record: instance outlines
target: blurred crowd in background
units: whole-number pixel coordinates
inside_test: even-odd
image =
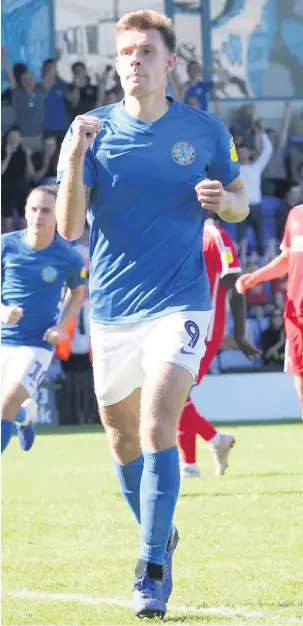
[[[24,206],[29,191],[40,184],[55,184],[57,162],[62,140],[70,124],[76,116],[98,107],[120,101],[123,97],[120,81],[113,66],[107,64],[102,73],[91,76],[82,60],[72,64],[72,83],[67,83],[58,74],[57,65],[58,59],[46,59],[41,70],[41,79],[39,84],[23,62],[10,67],[5,49],[2,48],[2,67],[6,74],[8,87],[2,94],[2,141],[1,164],[2,186],[2,232],[24,228]],[[255,104],[248,102],[235,109],[232,119],[224,119],[234,139],[243,177],[249,197],[251,212],[246,221],[239,225],[223,223],[224,227],[236,243],[243,271],[250,271],[277,256],[287,216],[291,208],[303,201],[303,123],[303,110],[298,118],[293,115],[291,102],[285,102],[279,131],[265,127],[261,119],[257,118]],[[226,337],[213,368],[222,371],[263,366],[278,369],[283,368],[284,350],[283,313],[286,283],[283,278],[266,285],[261,285],[247,292],[248,321],[247,331],[251,339],[264,350],[262,359],[251,364],[236,349],[232,335],[232,318],[228,312],[226,324]],[[167,94],[203,110],[207,110],[209,103],[216,114],[223,117],[216,91],[228,77],[222,75],[219,60],[215,59],[213,70],[213,82],[204,80],[202,66],[195,60],[189,60],[187,66],[188,80],[182,83],[176,70],[170,75]],[[86,263],[88,258],[88,231],[86,230],[81,241],[75,242]],[[88,315],[85,308],[79,323],[87,337],[86,356],[89,351]],[[296,159],[292,158],[292,149],[297,146]]]

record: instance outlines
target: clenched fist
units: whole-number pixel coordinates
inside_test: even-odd
[[[202,207],[207,210],[212,211],[217,214],[223,211],[225,207],[225,192],[222,185],[221,181],[213,181],[206,179],[196,185],[195,188],[197,195],[197,197]]]
[[[100,121],[97,117],[91,116],[80,116],[82,115],[76,117],[73,123],[72,130],[73,128],[73,138],[72,142],[73,150],[84,155],[91,144],[95,136],[100,130]]]
[[[50,328],[46,331],[43,337],[43,340],[48,342],[50,344],[55,345],[59,343],[62,339],[66,339],[67,337],[66,333],[64,329],[58,325]]]
[[[15,306],[10,306],[2,305],[1,308],[1,322],[12,325],[17,324],[22,317],[23,315],[23,310],[21,307]]]

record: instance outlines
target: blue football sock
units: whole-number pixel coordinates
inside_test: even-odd
[[[22,424],[26,419],[27,417],[26,410],[21,404],[21,406],[15,418],[15,422],[17,422],[20,424]]]
[[[115,460],[115,464],[121,487],[121,491],[134,515],[140,525],[140,487],[143,468],[143,456],[141,455],[138,459],[126,465],[121,465]]]
[[[2,454],[8,445],[13,433],[14,423],[8,420],[1,420],[1,454]]]
[[[180,486],[180,476],[178,448],[175,446],[163,451],[143,451],[144,461],[144,465],[141,482],[140,495],[141,519],[141,542],[139,559],[156,564],[163,565],[172,523]]]

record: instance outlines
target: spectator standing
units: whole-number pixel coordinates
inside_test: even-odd
[[[284,359],[285,355],[285,339],[283,319],[282,312],[277,308],[271,315],[269,327],[261,333],[261,342],[263,357],[263,362],[265,366],[272,367],[276,369],[283,370]]]
[[[26,69],[26,66],[19,68],[18,81],[15,77],[7,58],[5,49],[2,49],[2,61],[12,92],[12,104],[14,111],[14,119],[21,132],[24,147],[30,149],[39,149],[42,145],[44,122],[44,107],[45,93],[41,85],[37,85],[33,74]]]
[[[55,135],[50,135],[45,137],[42,150],[33,152],[28,151],[30,174],[31,180],[35,186],[42,184],[56,184],[57,165],[58,157],[57,158],[58,148],[57,139]]]
[[[113,86],[105,92],[105,105],[114,104],[124,99],[124,93],[122,89],[119,75],[115,71],[114,78],[114,82]]]
[[[12,100],[13,90],[16,84],[20,86],[20,79],[23,74],[28,71],[27,66],[23,63],[15,63],[13,66],[12,71],[7,59],[6,50],[3,46],[1,49],[1,57],[3,69],[5,70],[9,84],[9,86],[2,92],[1,97],[1,102],[12,105]]]
[[[69,121],[67,111],[68,84],[61,79],[57,73],[57,61],[51,58],[44,61],[42,71],[42,80],[43,88],[45,91],[45,112],[44,129],[45,133],[50,133],[56,136],[58,145],[61,145],[67,129],[69,125]]]
[[[236,142],[236,137],[238,138],[242,137],[242,143],[252,151],[251,157],[256,156],[260,150],[259,140],[260,134],[260,121],[255,121],[255,113],[256,109],[254,104],[250,103],[247,103],[242,105],[238,111],[236,121],[231,124],[230,131],[234,138],[237,148],[239,145],[239,138]]]
[[[13,219],[13,215],[15,208],[17,210],[20,218],[24,218],[24,209],[25,203],[29,190],[29,184],[30,168],[28,156],[22,145],[22,139],[20,131],[18,127],[12,127],[3,138],[1,153],[1,179],[2,187],[1,192],[3,225],[5,233],[12,230]]]
[[[238,154],[240,165],[240,171],[249,199],[250,213],[246,220],[238,225],[238,238],[241,248],[241,256],[245,256],[246,250],[245,231],[248,224],[253,228],[256,238],[256,249],[259,256],[264,256],[264,220],[262,210],[261,176],[265,168],[268,163],[273,151],[272,145],[266,133],[263,132],[261,125],[257,125],[257,129],[260,141],[261,150],[259,156],[253,161],[254,151],[246,145],[242,145],[238,150]]]
[[[107,77],[113,66],[107,65],[103,74],[102,75],[96,74],[96,80],[97,84],[93,85],[87,71],[85,64],[79,61],[78,61],[72,65],[73,81],[69,88],[69,91],[67,96],[70,121],[72,122],[77,115],[81,115],[90,111],[99,106],[103,106],[104,101]]]
[[[208,95],[214,87],[214,81],[205,81],[203,78],[202,68],[201,68],[200,64],[195,61],[190,61],[187,66],[187,71],[189,78],[189,82],[184,94],[184,102],[194,107],[202,110],[207,111],[208,107]]]
[[[282,240],[286,222],[290,210],[299,204],[300,200],[300,196],[301,190],[299,182],[292,182],[288,184],[288,189],[283,199],[281,200],[280,205],[276,213],[276,220],[277,236],[280,242]]]
[[[266,129],[266,132],[271,142],[273,149],[273,154],[268,164],[263,173],[264,187],[263,185],[264,192],[268,195],[273,195],[282,198],[288,185],[285,161],[285,150],[287,142],[291,115],[291,102],[285,102],[284,109],[284,113],[280,135],[279,137],[275,130],[271,128]]]

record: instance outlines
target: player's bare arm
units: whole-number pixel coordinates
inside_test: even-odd
[[[260,354],[260,351],[249,341],[245,338],[246,328],[246,304],[245,297],[237,291],[236,286],[237,279],[241,274],[230,273],[223,276],[222,280],[227,288],[231,312],[233,317],[234,325],[234,338],[240,351],[248,358],[252,359]]]
[[[83,300],[84,296],[84,286],[80,284],[77,288],[73,289],[69,289],[65,298],[62,309],[59,321],[56,325],[46,330],[44,337],[44,340],[51,344],[57,344],[61,339],[65,337],[65,330],[70,321],[76,316]]]
[[[89,116],[78,116],[75,120],[73,126],[73,136],[66,159],[63,177],[59,189],[56,204],[56,213],[58,232],[65,240],[73,240],[79,238],[83,233],[85,222],[85,216],[90,197],[90,188],[85,188],[83,181],[83,177],[84,161],[86,152],[100,128],[100,122],[98,118]]]
[[[217,180],[212,180],[206,179],[197,184],[195,188],[198,199],[202,207],[219,215],[223,221],[239,223],[245,220],[249,213],[249,209],[248,198],[240,175],[231,183],[224,188],[221,182]]]
[[[244,274],[240,276],[236,283],[236,287],[239,293],[243,293],[247,290],[255,286],[260,283],[273,280],[281,277],[288,273],[288,250],[286,248],[279,256],[263,267],[251,273]]]

